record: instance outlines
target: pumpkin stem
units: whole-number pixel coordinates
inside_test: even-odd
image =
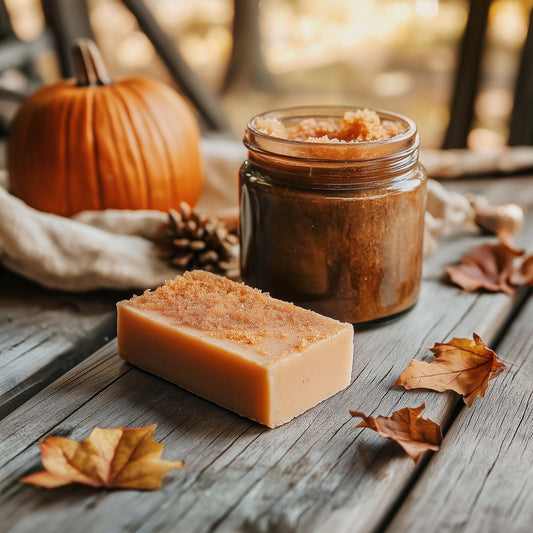
[[[77,39],[72,48],[73,59],[77,76],[77,86],[83,87],[86,86],[99,86],[111,84],[112,80],[107,73],[103,59],[97,46],[91,39]]]

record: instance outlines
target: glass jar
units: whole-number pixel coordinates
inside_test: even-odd
[[[287,127],[308,119],[340,121],[346,112],[359,109],[325,106],[279,110],[256,116],[249,122],[244,140],[249,156],[240,168],[240,226],[242,279],[249,284],[269,292],[273,296],[345,322],[360,323],[377,321],[397,316],[416,304],[420,289],[427,175],[418,161],[419,139],[415,123],[399,114],[377,111],[381,120],[397,123],[401,131],[388,139],[356,142],[311,142],[278,137],[257,129],[258,121],[275,119]]]

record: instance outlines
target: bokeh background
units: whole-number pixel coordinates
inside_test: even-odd
[[[389,109],[410,116],[419,125],[423,148],[441,147],[447,122],[458,48],[468,15],[468,2],[459,0],[264,0],[259,3],[256,37],[258,42],[255,75],[227,80],[227,72],[232,50],[233,2],[229,0],[145,0],[162,27],[172,38],[191,67],[207,86],[218,95],[236,136],[240,137],[250,115],[272,108],[308,104],[349,104]],[[532,0],[494,0],[490,8],[486,48],[482,65],[481,88],[476,102],[474,126],[468,138],[468,145],[473,148],[491,149],[507,143],[507,122],[512,107],[513,93],[520,52],[526,35]],[[138,74],[150,75],[173,83],[149,41],[139,29],[134,18],[118,0],[89,0],[91,23],[111,74],[116,77]],[[38,0],[5,0],[15,31],[22,40],[34,40],[43,30],[44,21]],[[59,71],[55,57],[45,53],[37,65],[45,82],[57,80]],[[1,74],[0,83],[9,88],[20,89],[26,82],[18,73],[7,71]]]

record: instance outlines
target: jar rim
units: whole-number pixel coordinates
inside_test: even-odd
[[[316,105],[314,106],[297,106],[270,110],[256,115],[249,120],[243,142],[248,149],[255,152],[268,153],[293,159],[302,159],[348,161],[378,159],[418,148],[419,141],[416,124],[409,117],[394,112],[378,109],[359,106],[339,105]],[[336,140],[316,142],[312,141],[290,139],[273,135],[260,130],[254,125],[258,118],[285,120],[302,120],[310,118],[324,119],[333,118],[342,118],[346,112],[353,112],[367,110],[376,112],[381,120],[398,122],[405,126],[405,130],[397,134],[385,139],[350,142],[340,142]]]

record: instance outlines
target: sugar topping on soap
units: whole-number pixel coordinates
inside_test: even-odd
[[[167,282],[153,291],[148,290],[142,295],[133,297],[130,302],[134,308],[145,311],[156,311],[171,319],[177,325],[191,327],[217,338],[230,340],[240,344],[256,346],[259,354],[265,350],[259,345],[272,339],[279,344],[287,345],[289,350],[303,351],[310,344],[330,337],[338,332],[342,327],[341,323],[298,307],[290,303],[275,299],[259,290],[204,271],[192,271]]]
[[[254,127],[259,131],[273,136],[290,140],[323,143],[348,143],[383,140],[393,137],[405,131],[405,126],[399,122],[382,119],[376,111],[368,109],[359,109],[354,111],[347,111],[341,119],[330,117],[323,119],[319,119],[311,117],[302,119],[297,122],[283,122],[276,118],[260,116],[255,118]]]

